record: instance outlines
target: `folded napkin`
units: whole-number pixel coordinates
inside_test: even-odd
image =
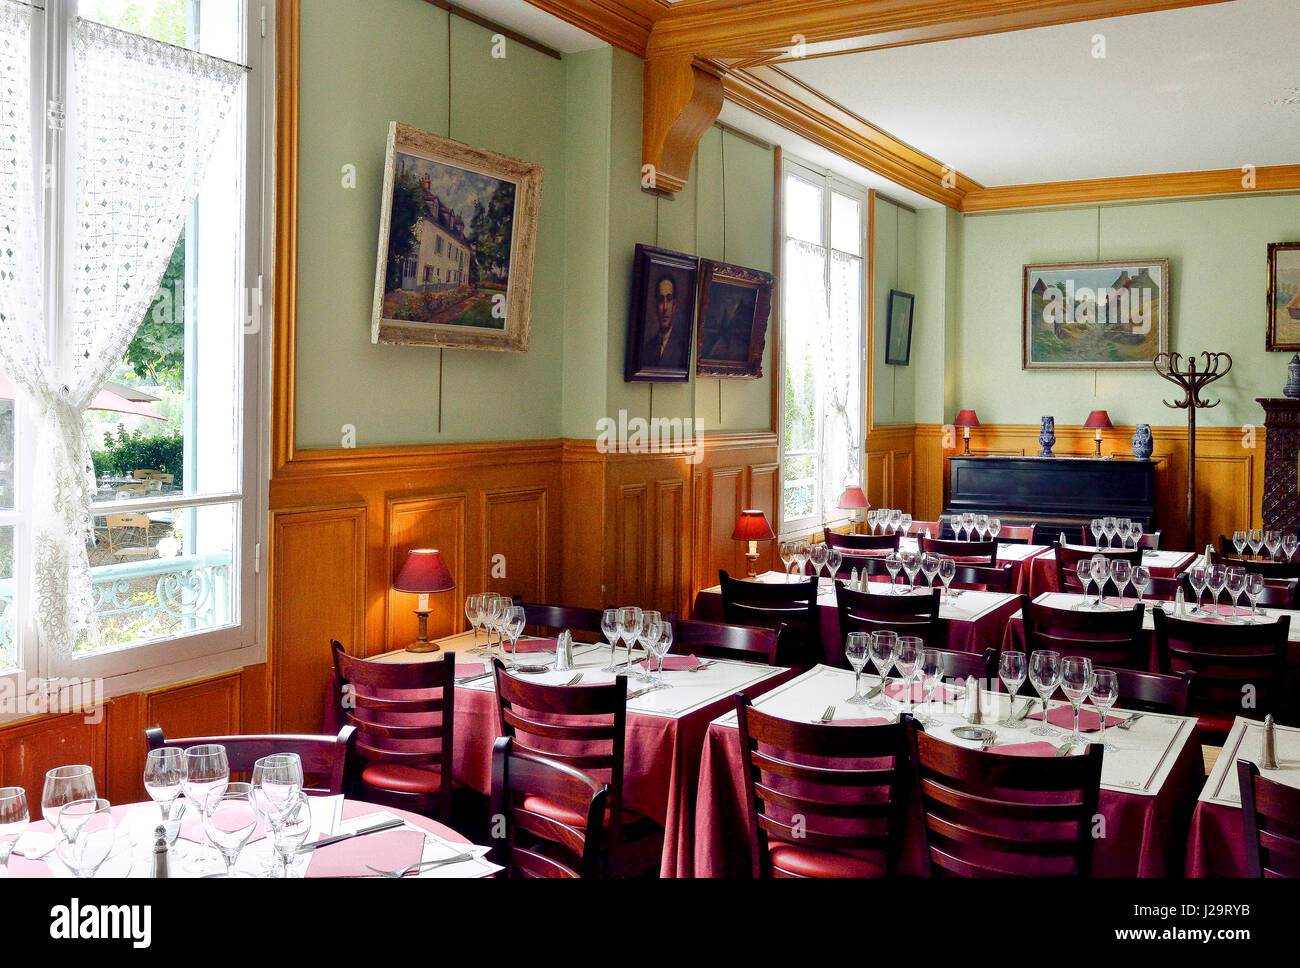
[[[557,641],[556,637],[539,639],[520,640],[514,649],[506,649],[506,654],[522,654],[544,652],[552,652],[556,651]]]
[[[665,656],[663,660],[663,671],[676,671],[696,669],[700,667],[701,661],[694,655],[687,656]],[[658,660],[654,660],[654,670],[658,671]],[[638,663],[639,668],[646,669],[646,663]]]
[[[462,678],[484,674],[487,670],[484,663],[458,663],[456,665],[455,674],[457,678]]]
[[[1048,742],[1030,742],[1026,743],[1010,744],[999,746],[992,746],[987,749],[991,752],[1009,755],[1041,757],[1055,757],[1058,752],[1058,747]]]
[[[887,717],[877,717],[873,718],[863,718],[834,720],[829,723],[823,725],[844,726],[872,726],[889,724],[894,721]]]
[[[892,682],[886,686],[885,693],[889,698],[904,702],[906,695],[906,684],[902,682]],[[933,701],[946,702],[957,698],[957,694],[945,686],[941,685],[934,691]],[[922,682],[913,682],[911,692],[911,700],[915,703],[925,702],[925,690]]]
[[[1047,720],[1050,724],[1069,729],[1073,729],[1073,712],[1071,707],[1067,705],[1052,708],[1047,715]],[[1100,715],[1094,710],[1083,706],[1080,710],[1080,732],[1094,732],[1100,730]],[[1107,715],[1106,728],[1112,727],[1124,722],[1124,718]],[[1034,720],[1043,720],[1043,714],[1041,710],[1025,717]]]
[[[426,837],[422,831],[406,829],[395,829],[357,837],[313,851],[305,876],[313,878],[342,877],[375,877],[377,873],[367,869],[367,865],[386,871],[392,871],[421,862]]]

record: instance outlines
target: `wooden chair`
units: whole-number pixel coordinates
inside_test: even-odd
[[[812,579],[787,583],[763,583],[732,579],[725,570],[720,570],[719,576],[723,605],[723,617],[726,624],[773,629],[785,624],[786,628],[778,649],[778,664],[800,668],[809,668],[823,660],[819,607],[817,603],[818,581]]]
[[[1127,551],[1100,549],[1082,549],[1062,545],[1057,540],[1053,545],[1059,590],[1063,592],[1082,593],[1083,587],[1078,578],[1076,571],[1079,561],[1091,560],[1094,555],[1101,555],[1111,560],[1119,559],[1126,560],[1136,569],[1141,563],[1143,553],[1141,548]]]
[[[1300,579],[1300,562],[1282,562],[1262,561],[1221,554],[1211,549],[1211,563],[1242,567],[1249,573],[1254,572],[1263,575],[1266,580],[1293,580]]]
[[[545,757],[515,747],[513,738],[501,737],[495,741],[492,757],[491,817],[504,818],[504,830],[494,849],[497,862],[504,866],[507,878],[531,877],[594,878],[605,876],[608,867],[604,838],[604,819],[607,806],[608,786],[573,768]],[[563,814],[581,817],[583,822],[575,826],[528,808],[540,800],[557,806]],[[528,843],[521,843],[520,832],[531,835]]]
[[[131,472],[134,479],[144,481],[144,480],[159,479],[164,476],[162,472],[152,469],[136,469]]]
[[[1004,544],[1038,544],[1038,525],[1036,521],[1025,525],[1002,524],[997,537],[998,542]]]
[[[674,638],[669,653],[728,659],[775,665],[779,641],[786,626],[780,622],[775,629],[753,628],[705,621],[677,620],[673,622]]]
[[[1002,565],[987,566],[968,564],[957,564],[950,587],[961,589],[1008,593],[1012,591],[1013,563]]]
[[[257,760],[265,756],[278,753],[296,753],[302,761],[305,792],[319,795],[338,795],[344,792],[345,770],[349,749],[356,731],[352,725],[344,725],[337,735],[247,735],[192,737],[167,740],[161,727],[146,729],[147,750],[168,748],[182,749],[205,744],[216,744],[225,747],[231,775],[250,775]]]
[[[860,573],[865,572],[870,576],[889,578],[885,555],[873,555],[842,552],[840,566],[835,576],[837,579],[851,577],[854,568]]]
[[[116,500],[124,500],[137,499],[145,497],[148,490],[146,483],[142,482],[122,485],[115,488],[114,492]]]
[[[947,681],[974,679],[986,681],[991,689],[998,680],[997,672],[999,651],[994,647],[990,647],[981,654],[942,649],[938,649],[943,667],[942,678]]]
[[[1196,601],[1196,593],[1191,584],[1187,571],[1177,576],[1152,576],[1152,583],[1145,593],[1143,598],[1164,601],[1174,601],[1178,587],[1183,589],[1185,601],[1190,608]],[[1296,610],[1300,583],[1295,580],[1271,580],[1266,578],[1263,593],[1258,601],[1258,606]],[[1203,589],[1206,598],[1211,597]]]
[[[1178,675],[1166,675],[1120,668],[1108,669],[1115,673],[1119,690],[1118,706],[1129,710],[1185,716],[1190,696],[1191,685],[1195,677],[1195,671],[1187,670]],[[1099,671],[1105,667],[1095,666]]]
[[[1158,529],[1150,532],[1144,531],[1138,542],[1137,550],[1158,550],[1162,532]],[[1092,533],[1088,524],[1080,527],[1081,545],[1092,547],[1099,547],[1097,539]],[[1124,550],[1113,548],[1109,550]]]
[[[107,514],[104,532],[111,561],[140,560],[157,557],[158,553],[156,548],[149,545],[151,521],[146,514],[138,513]]]
[[[902,636],[919,636],[927,647],[942,648],[947,645],[947,628],[938,618],[940,589],[933,589],[927,594],[893,594],[854,591],[837,582],[836,594],[842,650],[844,640],[851,631],[893,631]]]
[[[921,521],[913,520],[906,529],[907,536],[924,536],[928,530],[932,537],[943,537],[943,520],[925,521]]]
[[[349,656],[338,641],[331,641],[336,674],[344,689],[344,708],[348,721],[358,729],[354,752],[365,763],[351,781],[359,799],[435,816],[440,822],[450,823],[453,791],[454,700],[455,653],[438,660],[407,663],[378,662]]]
[[[872,551],[882,554],[898,550],[901,537],[900,533],[877,535],[851,534],[841,534],[828,528],[824,529],[825,541],[828,547],[851,551],[862,552]]]
[[[1239,758],[1237,764],[1248,875],[1253,878],[1300,878],[1300,791],[1261,775],[1255,763]]]
[[[992,567],[996,562],[998,539],[986,541],[968,541],[928,539],[923,536],[918,540],[921,553],[931,553],[963,563],[982,564]]]
[[[1094,743],[1083,755],[1043,758],[998,754],[968,749],[928,735],[909,717],[906,722],[914,777],[913,799],[924,836],[924,862],[930,876],[994,877],[1087,877],[1091,875],[1093,847],[1092,827],[1097,811],[1103,750]]]
[[[635,876],[657,869],[662,857],[664,829],[650,819],[623,807],[627,678],[619,675],[611,684],[571,687],[539,684],[509,675],[499,659],[492,659],[502,735],[514,740],[513,750],[533,753],[578,771],[607,786],[604,835],[609,859],[609,873],[615,876]],[[587,816],[541,795],[526,798],[524,808],[563,826],[586,830]]]
[[[906,735],[903,722],[876,726],[844,726],[809,724],[778,718],[752,708],[747,695],[736,695],[747,818],[754,836],[750,844],[753,877],[875,877],[896,875],[901,855],[908,779]]]
[[[1238,713],[1248,712],[1256,717],[1271,713],[1281,721],[1290,718],[1285,686],[1290,615],[1282,615],[1274,622],[1253,625],[1221,624],[1168,617],[1162,609],[1153,612],[1159,672],[1177,674],[1189,669],[1197,673],[1190,690],[1188,714],[1198,717],[1205,744],[1222,745]],[[1253,706],[1248,709],[1242,703],[1247,694],[1253,697]]]
[[[519,596],[513,596],[515,606],[522,606],[525,611],[525,627],[532,634],[557,635],[560,631],[568,630],[574,633],[575,640],[598,642],[603,641],[602,628],[602,611],[594,609],[522,602]]]
[[[1129,609],[1106,612],[1079,611],[1034,603],[1028,595],[1021,595],[1021,611],[1027,652],[1046,650],[1058,652],[1063,656],[1072,655],[1089,657],[1095,665],[1114,666],[1142,671],[1150,670],[1150,641],[1143,628],[1145,608],[1142,604]]]

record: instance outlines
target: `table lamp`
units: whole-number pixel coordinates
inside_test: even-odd
[[[964,448],[963,455],[970,455],[970,433],[972,428],[981,426],[974,410],[963,410],[958,413],[953,425],[957,427],[963,428]]]
[[[1112,428],[1112,424],[1105,410],[1091,411],[1083,427],[1095,430],[1095,457],[1101,457],[1102,430]]]
[[[748,549],[745,555],[748,569],[748,578],[756,579],[756,565],[759,555],[756,542],[775,539],[775,535],[761,510],[742,510],[735,526],[732,537],[733,540],[748,542]]]
[[[857,533],[859,522],[858,511],[871,507],[862,488],[850,485],[846,487],[837,504],[840,509],[850,509],[853,526],[853,531]]]
[[[408,652],[419,653],[439,651],[439,646],[428,639],[429,594],[455,589],[455,582],[437,549],[416,549],[408,552],[407,558],[392,587],[397,592],[419,594],[418,606],[415,611],[419,621],[418,640],[407,647]]]

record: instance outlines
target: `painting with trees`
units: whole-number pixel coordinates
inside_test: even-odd
[[[393,122],[389,131],[372,322],[371,342],[478,349],[526,351],[529,337],[531,282],[542,176],[541,166],[499,155]]]

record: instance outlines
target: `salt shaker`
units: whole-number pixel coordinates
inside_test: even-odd
[[[1280,769],[1276,760],[1275,741],[1275,727],[1273,715],[1269,714],[1265,717],[1263,740],[1263,750],[1259,766],[1261,770],[1275,770]]]
[[[849,586],[850,589],[854,590],[858,590],[858,570],[855,566],[851,571]]]
[[[1181,618],[1185,616],[1185,602],[1183,588],[1179,586],[1176,591],[1174,606],[1174,611],[1175,617]]]
[[[973,725],[982,725],[982,718],[980,688],[979,680],[974,677],[969,677],[966,681],[966,687],[964,717],[967,722]]]
[[[571,631],[565,630],[558,636],[556,648],[555,671],[569,671],[573,669],[573,653]]]
[[[153,852],[152,878],[165,879],[169,878],[168,865],[168,856],[167,837],[165,828],[161,825],[156,827],[154,836],[155,840]]]

